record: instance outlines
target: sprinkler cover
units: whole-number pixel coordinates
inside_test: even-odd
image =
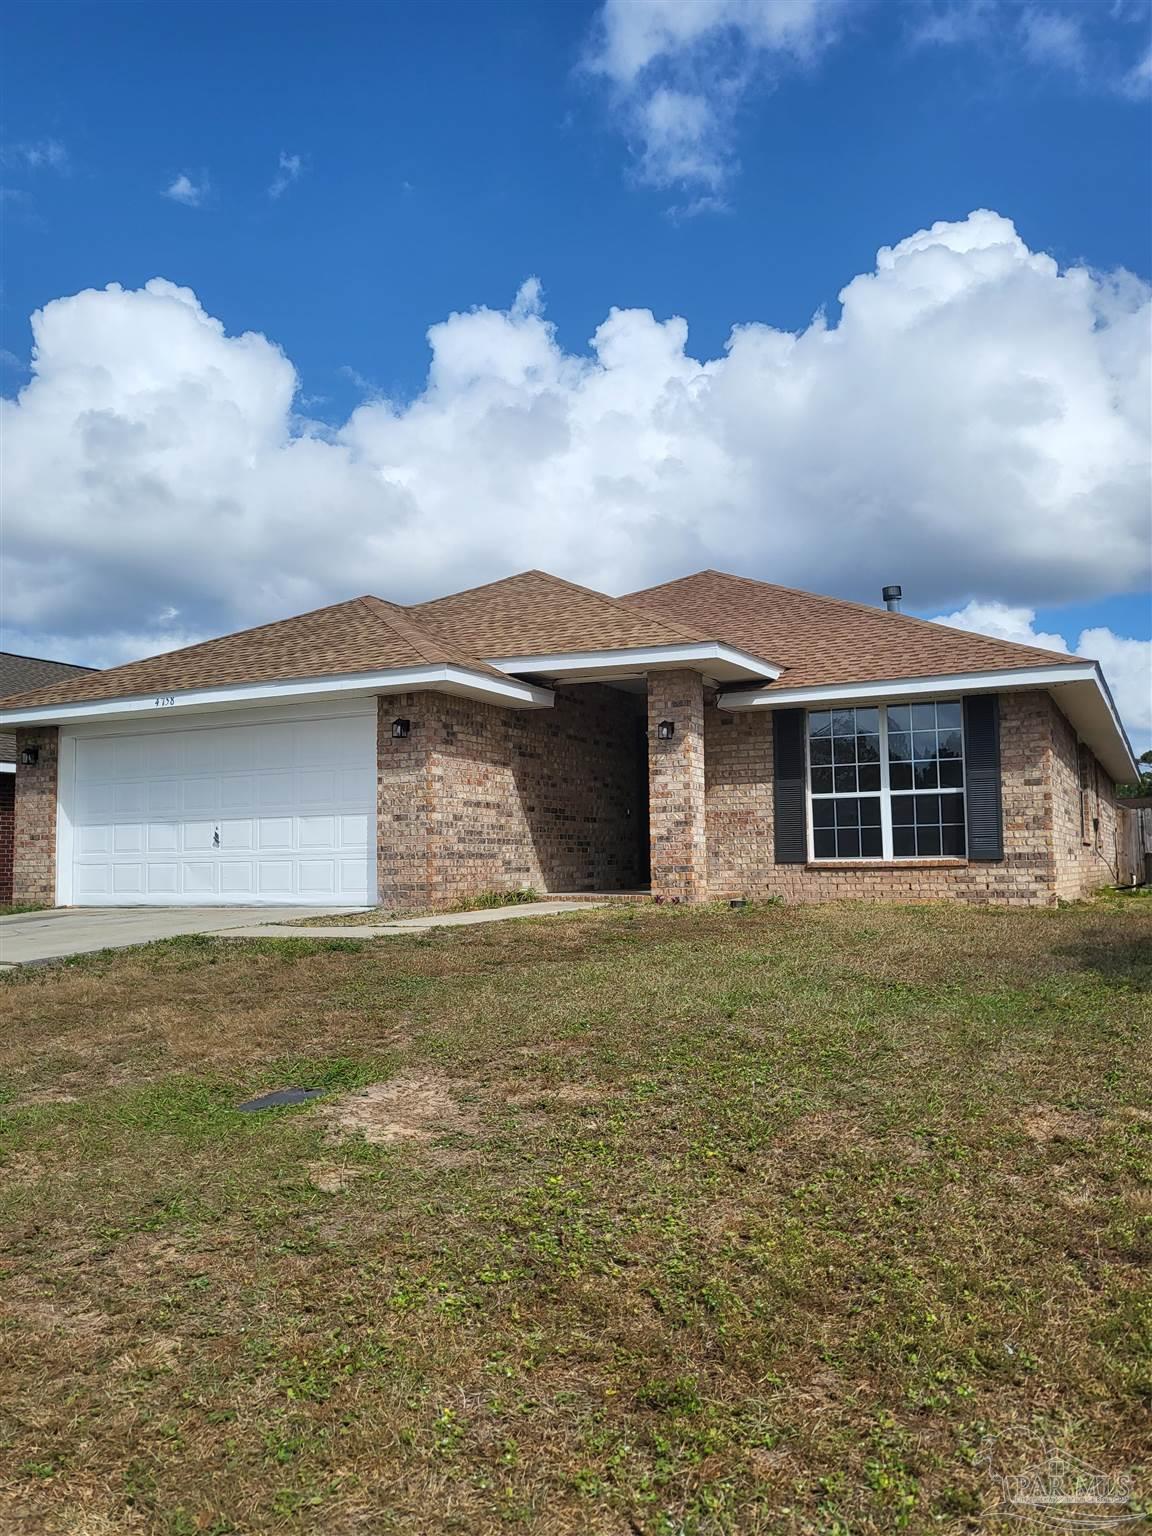
[[[253,1112],[283,1106],[305,1103],[321,1096],[324,1090],[293,1088],[288,1088],[270,1092],[237,1105],[238,1110],[242,1112]]]

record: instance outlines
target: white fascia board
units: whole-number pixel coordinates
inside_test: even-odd
[[[1052,689],[1071,688],[1089,707],[1087,712],[1072,706],[1073,692],[1067,695],[1069,716],[1117,782],[1139,779],[1139,767],[1101,669],[1095,661],[1078,662],[974,673],[802,687],[723,693],[717,699],[717,707],[727,710],[864,703],[897,702],[908,699],[1034,688]],[[1088,728],[1088,715],[1107,727],[1104,732]]]
[[[489,664],[509,673],[534,673],[555,676],[572,676],[583,673],[605,676],[634,674],[640,671],[683,667],[700,671],[727,682],[762,679],[774,680],[780,676],[781,668],[734,647],[717,642],[694,643],[529,656],[485,658]]]
[[[8,728],[133,717],[145,718],[253,705],[288,704],[318,699],[388,694],[420,690],[447,692],[513,708],[547,708],[555,701],[551,691],[514,678],[498,679],[454,664],[439,664],[377,672],[258,683],[237,684],[211,688],[0,710],[0,724]]]
[[[717,701],[719,707],[731,710],[750,708],[896,700],[921,696],[999,690],[1006,688],[1047,687],[1062,683],[1097,679],[1095,663],[1085,662],[1076,664],[1001,670],[992,672],[944,675],[865,682],[723,693]]]

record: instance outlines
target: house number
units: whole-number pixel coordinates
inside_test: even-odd
[[[154,703],[155,707],[168,707],[175,705],[175,697],[171,695],[164,695],[155,697]]]

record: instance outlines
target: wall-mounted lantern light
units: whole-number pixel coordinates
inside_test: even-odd
[[[673,738],[675,733],[675,725],[673,721],[669,720],[664,720],[659,722],[657,729],[657,735],[659,740],[669,740]]]
[[[397,718],[392,723],[391,734],[394,739],[401,739],[409,737],[411,728],[409,719],[404,718]]]
[[[34,766],[38,763],[39,754],[39,750],[37,746],[33,745],[22,749],[20,755],[20,765],[29,767]]]

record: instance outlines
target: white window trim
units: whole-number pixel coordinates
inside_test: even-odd
[[[806,709],[804,723],[806,781],[805,788],[808,863],[824,867],[840,864],[866,865],[883,863],[954,864],[959,860],[967,861],[968,832],[967,825],[967,775],[963,720],[960,727],[961,747],[962,784],[958,787],[927,789],[913,787],[896,791],[891,788],[888,752],[888,702],[874,705],[861,702],[859,706],[846,704],[840,707],[877,707],[879,714],[880,788],[875,791],[832,792],[816,794],[812,787],[811,739],[808,717],[824,709]],[[900,795],[961,794],[965,807],[965,855],[895,855],[892,813],[892,793]],[[877,798],[880,802],[882,846],[881,855],[838,855],[830,858],[816,857],[813,800]],[[952,702],[956,700],[919,698],[916,703]],[[895,707],[900,707],[901,701],[895,700]]]

